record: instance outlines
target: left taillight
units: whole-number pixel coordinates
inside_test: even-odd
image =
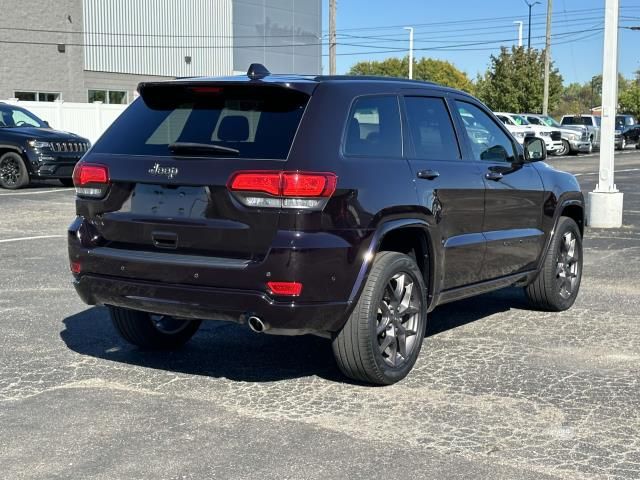
[[[105,195],[109,184],[109,174],[108,167],[102,165],[79,162],[76,166],[73,173],[73,180],[77,196],[83,197],[100,198]]]

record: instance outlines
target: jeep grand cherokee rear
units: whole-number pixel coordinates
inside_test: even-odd
[[[534,306],[554,311],[569,308],[577,296],[581,273],[582,197],[575,178],[535,162],[546,157],[542,140],[528,139],[523,150],[485,107],[467,94],[425,83],[390,79],[272,76],[258,65],[245,78],[191,79],[139,85],[140,96],[98,141],[74,171],[77,217],[69,229],[69,255],[76,289],[86,303],[107,305],[116,328],[127,341],[146,348],[175,348],[186,342],[207,318],[248,324],[254,331],[292,335],[310,333],[330,338],[338,366],[348,377],[387,385],[405,377],[417,359],[426,329],[427,312],[439,304],[513,284],[525,286]],[[471,117],[472,128],[461,116]]]

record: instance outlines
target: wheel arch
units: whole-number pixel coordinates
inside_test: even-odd
[[[435,288],[437,275],[435,257],[435,247],[428,222],[423,219],[411,218],[391,220],[381,223],[374,233],[368,248],[364,255],[363,262],[354,287],[350,295],[349,302],[355,306],[370,272],[375,255],[382,250],[394,251],[414,256],[416,262],[422,273],[427,289],[427,305],[431,306],[435,293]]]

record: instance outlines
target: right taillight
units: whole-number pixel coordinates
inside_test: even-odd
[[[109,172],[107,167],[103,165],[79,162],[74,169],[73,176],[74,184],[77,196],[99,198],[104,196],[109,185]]]
[[[254,171],[233,173],[228,183],[228,188],[245,206],[269,208],[291,208],[296,209],[319,210],[325,206],[329,198],[335,191],[337,183],[337,177],[334,173],[320,172]]]

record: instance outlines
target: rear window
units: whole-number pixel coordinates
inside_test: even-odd
[[[589,117],[564,117],[562,120],[562,124],[565,125],[579,125],[592,126],[593,124],[592,119]]]
[[[189,86],[165,84],[148,88],[114,123],[94,146],[93,152],[118,154],[172,156],[168,146],[175,143],[191,143],[221,146],[238,150],[234,157],[265,159],[286,159],[309,97],[304,93],[275,86]]]

